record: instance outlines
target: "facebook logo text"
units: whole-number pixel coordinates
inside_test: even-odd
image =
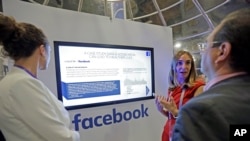
[[[100,127],[106,125],[114,124],[135,119],[144,118],[149,116],[147,107],[144,107],[144,104],[141,104],[140,108],[135,109],[131,111],[120,112],[115,108],[112,109],[111,113],[106,114],[104,115],[100,115],[93,117],[82,117],[82,114],[80,113],[75,114],[73,117],[74,118],[72,122],[72,123],[74,126],[76,131],[79,131],[80,126],[83,129],[88,129],[96,127]]]

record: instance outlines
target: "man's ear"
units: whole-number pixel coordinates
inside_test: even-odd
[[[218,56],[216,60],[215,59],[215,63],[218,63],[222,61],[227,60],[227,58],[228,58],[231,51],[231,44],[228,42],[223,42],[220,46],[218,52],[217,56]]]
[[[39,51],[42,56],[46,56],[46,51],[44,45],[40,45],[39,47]]]

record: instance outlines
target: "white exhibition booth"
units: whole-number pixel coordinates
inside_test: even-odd
[[[168,27],[154,25],[119,19],[111,19],[107,17],[79,12],[50,7],[41,5],[24,2],[17,0],[3,0],[3,13],[7,15],[12,16],[18,21],[29,22],[39,27],[44,31],[48,38],[51,46],[53,48],[53,41],[66,41],[90,43],[108,44],[113,45],[125,45],[143,47],[150,47],[154,48],[155,86],[156,94],[161,95],[165,95],[167,91],[167,77],[173,52],[172,29]],[[115,104],[74,110],[69,110],[72,121],[72,128],[80,131],[82,141],[161,141],[161,133],[166,120],[157,110],[154,103],[154,99],[144,100],[119,104]],[[57,97],[57,89],[54,53],[52,48],[50,65],[48,70],[39,72],[38,78],[44,82],[52,91]],[[134,112],[140,112],[140,117],[133,117],[125,119],[120,118],[125,114],[132,113]],[[107,115],[111,115],[112,119],[108,124],[103,123],[102,117]]]

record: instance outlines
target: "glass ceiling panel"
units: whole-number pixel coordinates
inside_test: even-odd
[[[225,16],[233,11],[243,8],[250,8],[250,5],[249,0],[233,0],[229,1],[225,4],[217,8],[218,9],[210,10],[212,11],[207,13],[209,17],[215,26],[222,20]],[[247,1],[248,1],[249,1],[248,3]]]
[[[132,17],[139,17],[144,16],[146,15],[157,11],[152,1],[153,0],[130,0],[132,7],[137,7],[137,10],[134,10],[137,12],[134,12],[134,16]]]
[[[198,1],[204,10],[206,11],[215,7],[218,5],[219,5],[227,1],[228,0],[198,0]]]
[[[200,16],[200,17],[197,18],[192,20],[179,25],[173,27],[173,36],[174,40],[181,40],[178,38],[185,38],[190,36],[194,36],[200,34],[201,34],[209,30],[209,27],[207,23],[204,18]]]
[[[161,10],[162,9],[169,7],[178,2],[182,0],[156,0]]]
[[[166,10],[162,12],[166,21],[168,26],[174,24],[178,23],[182,21],[184,21],[200,14],[199,10],[196,7],[191,0],[185,0],[185,1],[181,3],[170,9]]]
[[[151,24],[158,25],[162,26],[162,23],[158,14],[157,14],[147,17],[139,19],[135,19],[134,21],[146,23]]]
[[[44,0],[32,0],[38,3],[43,4]],[[22,0],[24,1],[26,0]]]
[[[75,11],[78,11],[78,8],[80,0],[69,0],[71,1],[67,0],[63,0],[63,7],[61,8]]]
[[[63,2],[64,1],[58,0],[45,0],[43,3],[46,5],[53,7],[62,8]]]
[[[105,1],[103,0],[83,0],[83,3],[80,11],[83,12],[93,14],[105,16]]]

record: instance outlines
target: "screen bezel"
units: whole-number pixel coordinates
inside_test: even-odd
[[[151,53],[151,68],[152,92],[151,96],[137,98],[127,99],[117,100],[104,102],[88,104],[75,105],[71,106],[66,106],[64,107],[68,110],[72,110],[76,109],[93,107],[109,105],[115,104],[119,104],[123,103],[139,101],[144,100],[154,99],[155,87],[154,68],[154,48],[148,47],[143,47],[123,45],[112,45],[106,44],[88,43],[78,42],[58,41],[54,41],[54,48],[55,68],[56,74],[57,92],[58,94],[57,95],[58,99],[63,102],[63,96],[61,86],[62,88],[61,81],[60,61],[59,59],[60,57],[59,50],[59,46],[70,46],[83,47],[104,48],[118,49],[137,50],[141,50],[150,51]]]

